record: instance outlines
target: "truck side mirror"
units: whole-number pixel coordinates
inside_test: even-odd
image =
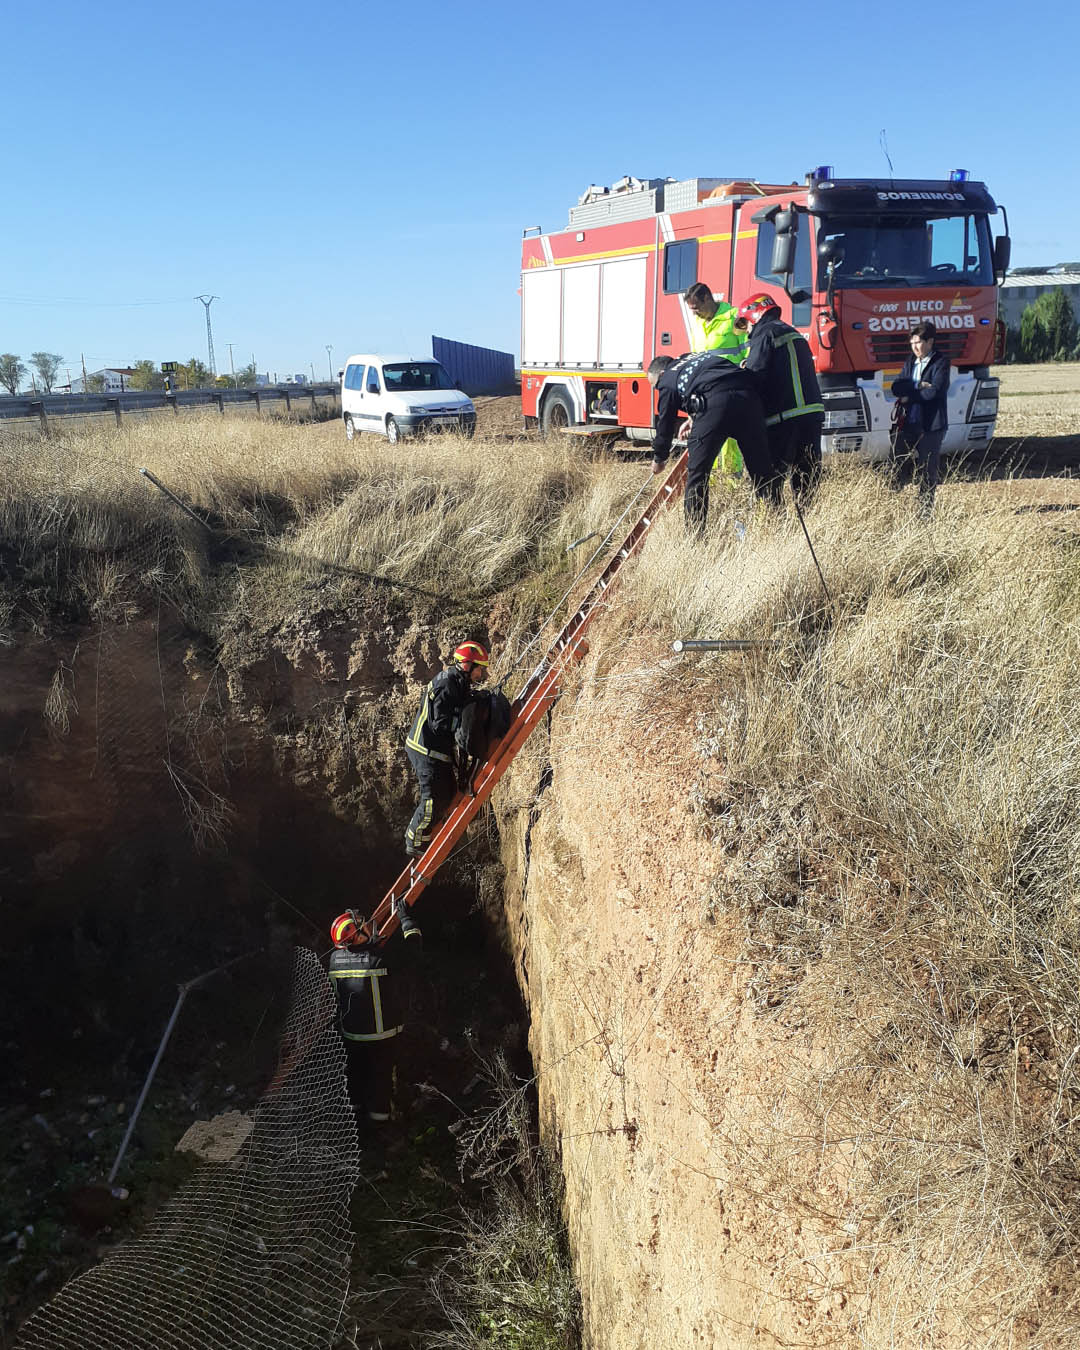
[[[1011,256],[1011,239],[1008,235],[998,236],[994,243],[993,260],[994,271],[999,281],[1003,281],[1008,268]]]
[[[798,232],[798,213],[793,209],[789,208],[778,212],[774,218],[775,227],[777,234],[793,234]]]
[[[771,272],[777,275],[788,276],[793,273],[795,264],[796,236],[791,233],[782,233],[778,231],[774,240],[770,268]]]

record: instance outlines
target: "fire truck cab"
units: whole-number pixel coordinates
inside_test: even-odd
[[[644,372],[655,355],[678,356],[691,350],[691,317],[682,296],[693,282],[705,282],[718,300],[736,304],[757,291],[774,295],[784,318],[807,337],[826,404],[823,450],[877,459],[888,454],[893,382],[909,352],[909,329],[929,318],[939,331],[936,344],[952,364],[945,452],[960,450],[991,438],[997,413],[998,383],[989,370],[1004,337],[996,315],[997,285],[1009,262],[1009,236],[992,237],[990,218],[998,209],[985,186],[958,169],[946,180],[842,180],[821,166],[801,184],[764,184],[751,179],[625,179],[610,189],[591,187],[570,210],[568,228],[548,234],[526,230],[523,237],[521,354],[523,414],[547,431],[573,429],[584,435],[620,427],[632,441],[650,439],[655,405]]]

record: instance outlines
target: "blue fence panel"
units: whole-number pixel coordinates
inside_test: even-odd
[[[432,335],[432,350],[434,358],[443,364],[459,388],[470,394],[510,392],[515,386],[515,363],[513,354],[438,337]]]

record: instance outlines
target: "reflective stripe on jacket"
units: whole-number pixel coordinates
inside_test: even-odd
[[[471,682],[468,674],[458,665],[443,670],[426,686],[419,710],[406,740],[407,746],[419,754],[447,762],[452,762],[455,736],[460,730],[460,715],[471,696]]]
[[[809,346],[805,338],[789,325],[777,318],[761,320],[752,330],[746,367],[758,376],[767,427],[802,416],[824,413],[820,390]]]
[[[718,301],[717,312],[708,321],[690,313],[690,329],[691,351],[695,353],[707,351],[720,355],[737,365],[741,363],[747,353],[747,337],[734,328],[734,321],[737,316],[737,311],[734,306]]]
[[[363,947],[359,950],[336,949],[331,953],[329,975],[337,997],[343,1035],[346,1040],[357,1042],[372,1042],[390,1039],[402,1031],[402,1024],[387,1026],[384,1004],[385,993],[381,986],[388,973],[380,952]]]

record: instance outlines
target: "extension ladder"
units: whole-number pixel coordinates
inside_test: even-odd
[[[365,925],[372,938],[383,943],[400,927],[397,910],[400,904],[410,909],[475,818],[533,730],[556,701],[566,670],[588,652],[583,636],[614,583],[620,568],[641,546],[658,513],[669,504],[685,480],[688,457],[683,453],[571,618],[567,622],[514,701],[509,729],[490,749],[487,758],[476,772],[471,792],[457,792],[425,851],[401,873]]]

